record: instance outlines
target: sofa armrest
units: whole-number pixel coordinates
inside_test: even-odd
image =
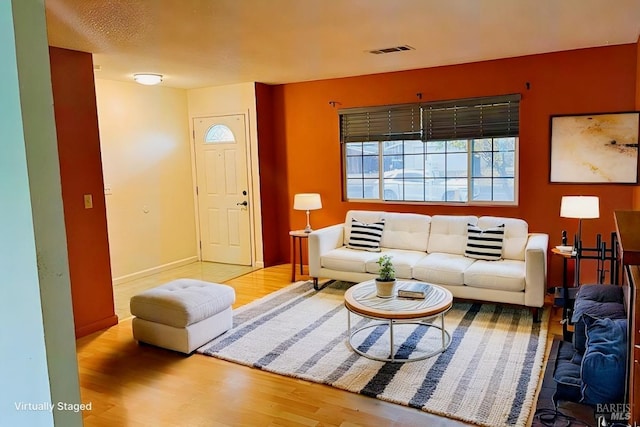
[[[332,226],[326,227],[321,229],[315,230],[309,234],[308,244],[309,260],[309,273],[311,277],[318,278],[321,266],[320,258],[325,253],[329,251],[343,246],[344,238],[344,224],[337,224]]]
[[[542,307],[544,303],[544,298],[546,290],[547,276],[547,258],[548,242],[549,238],[547,234],[539,233],[530,233],[525,250],[525,305],[532,307]]]

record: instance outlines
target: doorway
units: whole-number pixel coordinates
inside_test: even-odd
[[[197,182],[196,191],[198,208],[201,260],[206,261],[243,265],[252,265],[251,217],[248,170],[246,118],[244,114],[236,114],[210,117],[194,118],[194,134],[196,177]]]

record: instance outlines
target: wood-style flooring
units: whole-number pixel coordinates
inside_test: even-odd
[[[318,384],[277,375],[198,354],[189,356],[145,345],[140,345],[132,338],[131,319],[125,319],[115,326],[77,340],[77,346],[82,402],[92,404],[91,410],[83,413],[85,426],[308,426],[461,426],[467,424],[425,413],[414,409]],[[291,264],[254,271],[226,282],[235,288],[237,296],[235,308],[290,284]],[[553,309],[550,336],[561,333],[559,310]]]

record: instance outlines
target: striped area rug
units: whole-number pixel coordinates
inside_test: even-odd
[[[496,304],[458,303],[445,315],[445,326],[451,335],[451,344],[445,352],[425,360],[406,363],[388,363],[374,361],[356,354],[346,344],[347,313],[343,303],[344,290],[351,284],[336,282],[319,292],[314,291],[310,282],[299,282],[234,311],[234,328],[199,349],[200,353],[284,375],[321,383],[444,416],[486,426],[525,426],[534,403],[535,393],[541,371],[546,342],[548,314],[546,309],[542,322],[534,323],[529,309]],[[441,333],[436,329],[404,325],[393,329],[398,357],[405,357],[440,346]],[[369,328],[355,344],[360,348],[386,357],[388,353],[388,326]],[[372,321],[352,315],[352,326],[363,326]]]

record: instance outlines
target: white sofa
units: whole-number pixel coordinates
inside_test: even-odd
[[[344,223],[313,231],[309,236],[309,271],[314,280],[314,285],[318,290],[318,277],[357,283],[377,277],[378,267],[376,262],[383,253],[391,255],[398,279],[412,279],[440,285],[450,290],[454,297],[527,306],[536,309],[543,306],[546,287],[548,235],[540,233],[529,233],[527,223],[523,220],[514,218],[441,215],[432,216],[419,214],[353,210],[348,212]],[[501,260],[495,261],[476,259],[465,256],[468,223],[484,229],[505,225]],[[381,220],[385,223],[379,253],[348,248],[352,219],[368,224]]]

